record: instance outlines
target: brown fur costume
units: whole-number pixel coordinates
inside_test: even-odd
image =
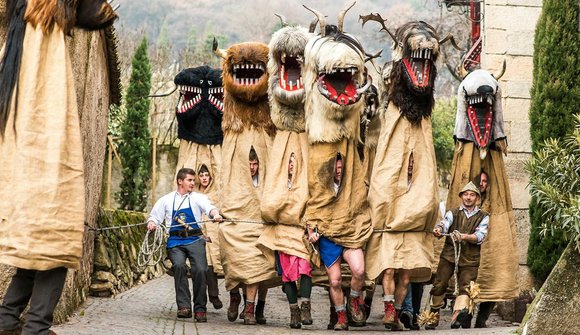
[[[265,44],[249,42],[233,45],[226,51],[218,50],[216,44],[214,50],[223,57],[224,113],[222,124],[224,139],[222,146],[222,188],[221,209],[226,219],[261,222],[260,202],[269,159],[269,153],[275,128],[270,118],[267,94],[268,76],[265,68],[268,60],[268,49]],[[261,223],[227,222],[219,224],[219,237],[221,249],[221,259],[224,270],[227,290],[232,290],[240,285],[261,283],[274,284],[278,278],[273,263],[256,246],[256,242],[265,227]],[[248,166],[250,149],[255,151],[259,160],[258,184],[255,188]]]

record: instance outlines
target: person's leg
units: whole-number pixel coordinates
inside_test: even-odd
[[[364,255],[362,249],[346,249],[342,255],[349,266],[352,275],[351,282],[351,290],[349,296],[348,308],[353,322],[353,326],[363,326],[366,320],[364,310],[364,302],[361,296],[365,278],[364,259]]]
[[[4,298],[3,302],[0,306],[0,330],[14,330],[20,328],[20,316],[26,307],[31,297],[34,285],[35,270],[27,270],[18,268],[9,285]]]
[[[167,250],[168,255],[173,265],[174,275],[174,284],[176,296],[176,300],[178,311],[178,317],[185,318],[191,317],[192,303],[191,294],[188,283],[186,261],[186,253],[182,248],[182,246],[176,246]]]
[[[205,244],[205,240],[201,239],[199,241],[185,246],[191,266],[190,271],[192,279],[194,303],[194,311],[196,314],[196,320],[199,322],[205,322],[206,318],[205,314],[207,310],[207,295],[206,293],[207,289],[206,274],[208,269],[207,262]],[[204,313],[202,314],[198,314],[196,313]]]
[[[385,326],[389,328],[394,324],[396,328],[395,322],[396,318],[396,311],[394,306],[395,302],[395,278],[394,280],[395,273],[395,269],[389,268],[384,271],[382,283],[383,287],[383,292],[384,314],[382,321]]]
[[[487,327],[486,323],[495,305],[495,302],[487,301],[486,302],[482,302],[480,303],[474,328],[487,328]]]
[[[298,289],[296,283],[292,281],[290,282],[284,282],[283,284],[287,298],[289,303],[290,313],[290,328],[297,329],[301,328],[300,311],[298,304]]]
[[[25,317],[25,321],[21,335],[44,335],[49,334],[49,330],[53,322],[53,316],[54,310],[61,296],[65,282],[67,273],[67,269],[63,267],[57,268],[45,271],[36,271],[32,293],[30,300],[30,307]]]
[[[411,283],[412,302],[413,314],[411,330],[419,330],[420,328],[418,324],[418,316],[421,312],[421,303],[424,290],[424,283]]]
[[[261,284],[258,288],[258,301],[257,301],[255,314],[256,320],[258,324],[265,324],[267,321],[264,315],[265,304],[268,290],[268,288],[262,285]]]
[[[376,289],[376,283],[373,283],[373,286],[365,290],[364,306],[365,308],[365,317],[367,320],[370,315],[373,299],[374,294]]]
[[[305,325],[312,325],[313,321],[311,315],[311,304],[310,300],[312,288],[312,279],[309,275],[301,274],[300,279],[300,295],[302,300],[300,308],[301,314],[301,322]]]
[[[206,273],[207,291],[209,300],[212,304],[214,308],[220,310],[223,306],[223,304],[219,297],[219,293],[218,282],[217,276],[213,269],[213,266],[209,266]]]
[[[247,299],[246,304],[244,311],[244,324],[249,325],[255,325],[257,322],[255,316],[255,301],[259,284],[247,284],[245,290]]]
[[[477,277],[478,267],[473,266],[471,267],[459,267],[458,272],[459,272],[458,277],[459,293],[455,300],[454,311],[451,322],[452,323],[451,328],[471,328],[472,315],[469,312],[469,305],[470,299],[467,290],[471,281],[475,281]]]
[[[438,326],[439,322],[439,311],[443,306],[445,302],[445,293],[447,289],[449,281],[454,271],[454,264],[449,262],[442,258],[440,258],[432,289],[430,291],[431,297],[430,310],[432,313],[436,313],[437,317],[436,319],[426,325],[424,328],[434,330]]]
[[[239,308],[241,301],[241,295],[238,287],[236,287],[229,292],[230,294],[230,301],[229,306],[227,312],[227,317],[230,322],[235,322],[238,317]]]
[[[337,321],[334,327],[335,330],[348,330],[348,323],[346,315],[346,307],[344,303],[344,296],[342,290],[342,276],[340,266],[341,260],[340,256],[331,266],[326,268],[327,273],[329,280],[329,291],[331,302],[334,306],[337,314]]]
[[[412,295],[413,297],[412,291],[412,287],[409,283],[407,293],[404,299],[402,304],[402,308],[401,312],[399,316],[400,320],[407,329],[411,329],[412,325],[413,317],[413,312]]]

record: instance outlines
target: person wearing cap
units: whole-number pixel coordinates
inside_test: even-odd
[[[455,301],[451,328],[470,328],[472,315],[467,312],[470,298],[466,290],[472,280],[476,282],[480,260],[480,247],[488,233],[489,215],[480,209],[477,204],[481,195],[479,189],[473,182],[468,182],[459,193],[461,200],[460,207],[448,211],[440,223],[436,225],[433,231],[434,236],[439,238],[447,234],[444,247],[441,253],[437,271],[431,294],[431,312],[436,313],[436,319],[426,324],[426,329],[435,329],[439,322],[439,310],[444,306],[445,294],[449,281],[455,270],[455,255],[453,243],[461,244],[461,250],[458,262],[457,284],[459,289],[459,293]]]

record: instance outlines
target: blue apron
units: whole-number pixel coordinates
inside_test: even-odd
[[[183,200],[177,210],[175,210],[175,200],[177,193],[174,196],[172,208],[172,222],[170,228],[170,232],[179,231],[187,228],[182,225],[175,220],[178,218],[186,223],[198,222],[197,221],[192,211],[190,198],[188,195],[189,207],[181,209],[181,204],[183,204]],[[166,248],[172,248],[176,246],[191,244],[198,241],[202,237],[198,236],[181,237],[179,236],[169,236],[166,244]],[[200,228],[197,224],[188,224],[189,229]]]

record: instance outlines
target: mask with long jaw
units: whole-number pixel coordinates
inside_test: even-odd
[[[457,118],[455,130],[455,137],[460,140],[466,140],[474,142],[479,149],[481,159],[484,159],[491,144],[497,140],[503,139],[506,137],[503,130],[503,116],[501,102],[501,90],[496,79],[488,72],[484,70],[475,70],[467,75],[461,83],[458,90],[458,105]]]
[[[304,81],[302,75],[302,66],[304,54],[304,49],[308,41],[313,35],[304,28],[286,25],[285,20],[281,17],[283,27],[273,34],[269,44],[269,58],[268,62],[269,82],[268,90],[270,103],[272,121],[278,129],[302,132],[305,130],[304,112],[304,98],[305,94],[304,85]]]
[[[265,68],[268,61],[268,46],[262,43],[254,42],[248,42],[232,45],[226,50],[219,49],[214,39],[214,52],[223,58],[222,62],[224,90],[224,116],[222,126],[224,131],[240,132],[250,127],[266,130],[272,136],[276,131],[270,117],[268,99],[268,73]]]
[[[371,78],[364,76],[365,53],[359,41],[353,36],[342,32],[342,22],[346,9],[340,13],[338,26],[326,26],[325,17],[317,11],[309,9],[318,16],[322,34],[309,40],[304,53],[305,65],[304,72],[304,79],[306,94],[305,106],[306,114],[306,126],[309,130],[309,142],[335,142],[343,138],[352,139],[357,138],[361,112],[364,106],[363,93],[371,86]]]

